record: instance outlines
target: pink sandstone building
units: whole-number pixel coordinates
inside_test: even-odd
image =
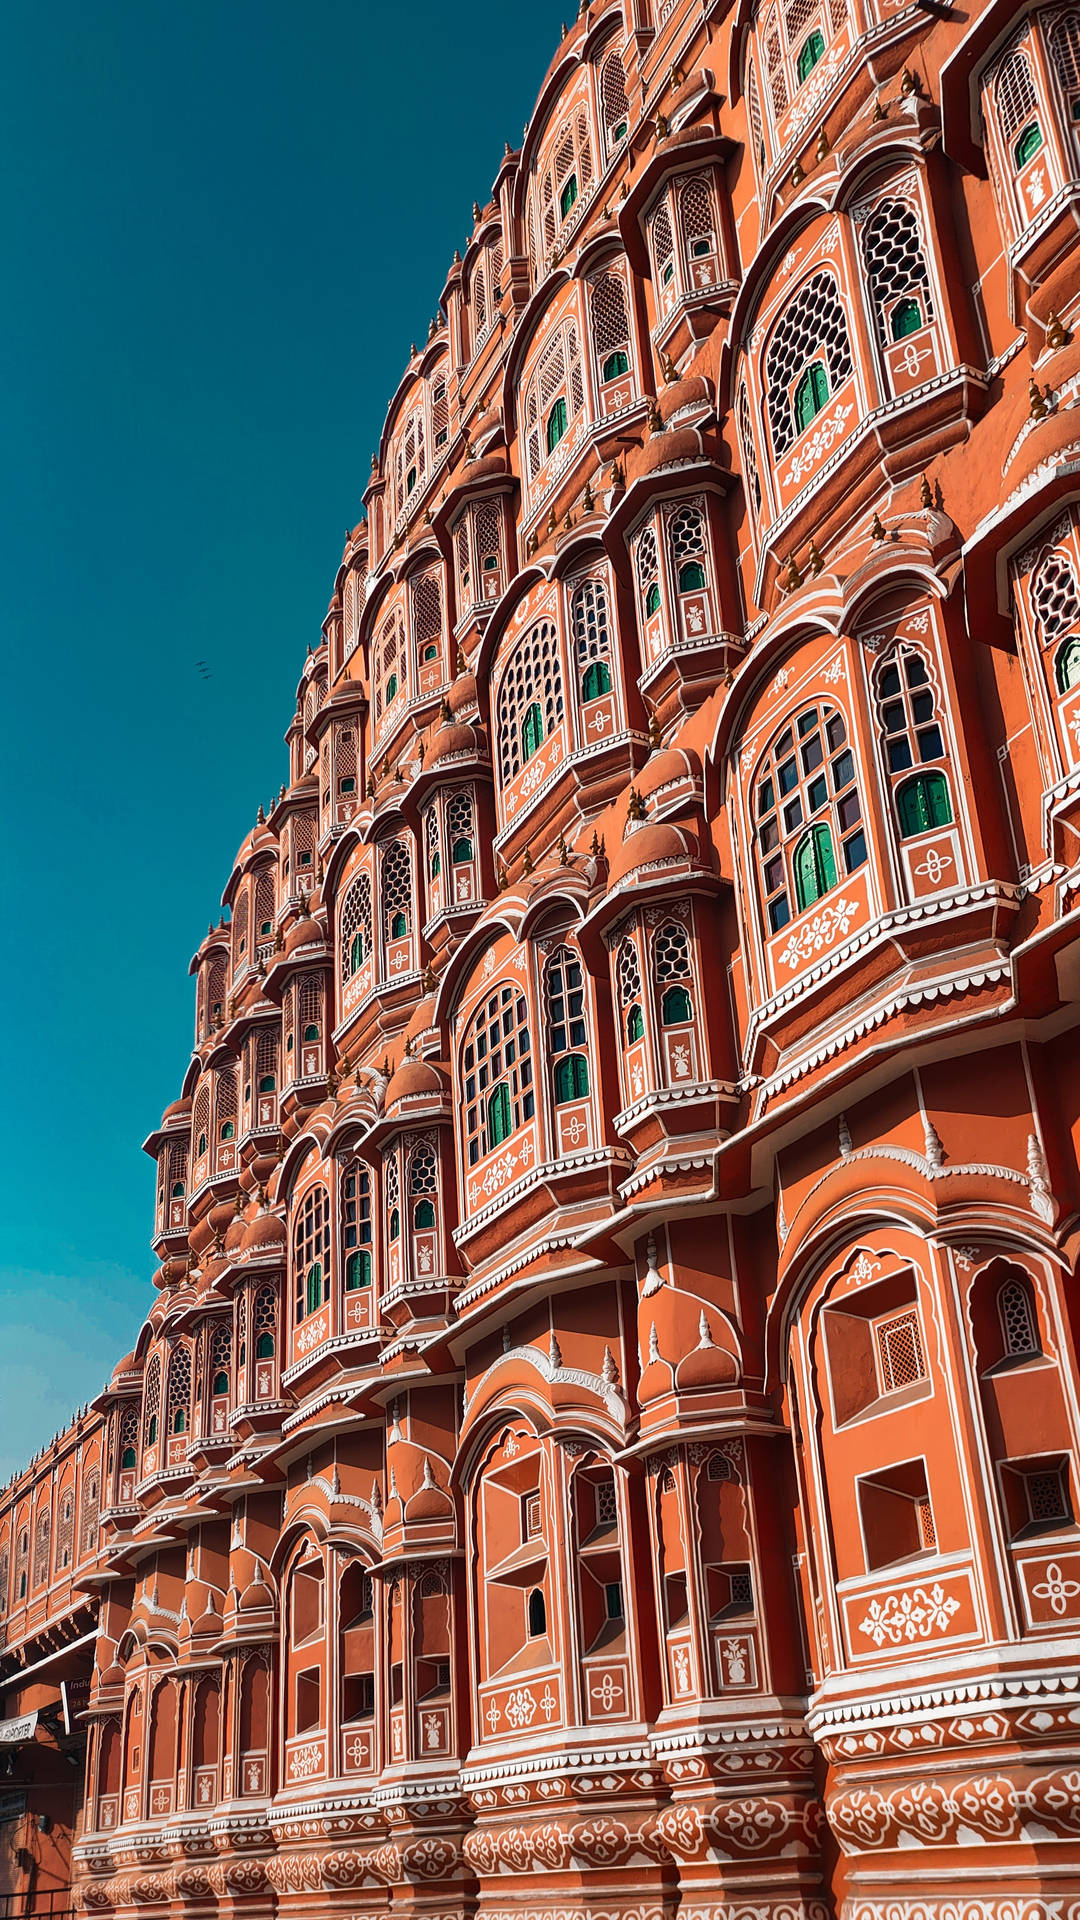
[[[1080,1170],[1080,8],[940,0],[596,0],[563,34],[520,148],[507,149],[394,396],[287,733],[287,780],[239,847],[217,918],[194,956],[195,1050],[147,1149],[157,1165],[154,1292],[134,1352],[0,1500],[0,1863],[8,1917],[78,1910],[128,1920],[1075,1920],[1080,1914],[1080,1494],[1077,1483]]]

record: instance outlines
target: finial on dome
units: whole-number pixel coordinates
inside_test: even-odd
[[[627,820],[636,823],[646,819],[646,810],[645,803],[635,787],[631,786],[628,793]]]
[[[533,872],[533,863],[530,846],[526,845],[523,856],[522,867],[523,874],[528,875]]]

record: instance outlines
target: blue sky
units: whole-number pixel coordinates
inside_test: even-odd
[[[5,452],[0,478],[0,611],[5,683],[2,771],[3,998],[10,1038],[0,1117],[0,1482],[53,1434],[131,1345],[150,1299],[153,1168],[138,1147],[180,1085],[192,1042],[190,956],[218,905],[236,845],[287,772],[282,740],[307,643],[317,641],[345,529],[359,517],[372,448],[413,339],[423,340],[454,246],[464,246],[473,198],[486,201],[506,140],[517,144],[572,0],[376,8],[369,0],[191,0],[182,8],[156,0],[7,0],[0,71],[0,194],[5,242],[0,279],[0,356]]]

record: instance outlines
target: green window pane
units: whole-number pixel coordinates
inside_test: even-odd
[[[703,565],[698,561],[688,561],[680,567],[678,577],[679,592],[699,591],[705,588],[705,575]]]
[[[797,384],[794,395],[794,401],[797,429],[802,433],[825,404],[829,396],[828,380],[824,364],[816,360],[806,370]]]
[[[400,1233],[400,1210],[396,1207],[391,1210],[389,1222],[389,1238],[392,1242],[398,1240]]]
[[[582,679],[582,699],[587,702],[611,691],[611,678],[609,668],[604,661],[593,661],[587,667]]]
[[[913,297],[905,297],[899,301],[893,310],[891,318],[891,333],[894,341],[898,341],[912,334],[920,329],[923,323],[922,312],[918,301]]]
[[[1038,122],[1032,122],[1021,132],[1014,149],[1015,164],[1019,168],[1024,166],[1043,146],[1043,135]]]
[[[650,617],[656,614],[660,608],[660,590],[657,582],[653,582],[647,592],[645,605],[646,615]]]
[[[323,1295],[323,1276],[321,1263],[316,1262],[309,1268],[307,1276],[306,1307],[309,1314],[318,1310],[322,1303]]]
[[[319,1030],[317,1025],[313,1024],[305,1026],[303,1037],[304,1042],[309,1044],[315,1042],[319,1039]]]
[[[813,828],[797,845],[794,858],[796,893],[799,909],[803,910],[836,885],[837,876],[836,865],[831,833],[828,827],[822,824]]]
[[[684,1024],[692,1019],[692,1011],[690,997],[686,988],[682,986],[671,986],[664,992],[661,1005],[662,1020],[665,1025]]]
[[[586,1097],[589,1091],[587,1059],[582,1055],[569,1055],[559,1060],[556,1065],[554,1078],[556,1105]]]
[[[509,1137],[512,1130],[510,1100],[508,1087],[503,1083],[495,1088],[488,1101],[488,1148],[501,1144]]]
[[[546,430],[547,450],[550,455],[566,433],[568,421],[566,400],[561,396],[554,404],[548,417]]]
[[[571,174],[560,193],[560,207],[561,215],[565,219],[576,202],[578,195],[578,184],[576,174]]]
[[[364,1250],[360,1250],[350,1255],[346,1267],[345,1291],[354,1291],[370,1286],[372,1273],[370,1252]]]
[[[272,1358],[274,1354],[274,1335],[269,1332],[262,1332],[257,1338],[255,1348],[255,1359],[265,1359]]]
[[[136,1456],[135,1449],[130,1446],[124,1449],[121,1456],[121,1471],[131,1471],[135,1469],[136,1465]]]
[[[929,773],[917,776],[903,785],[897,792],[897,807],[902,836],[909,837],[952,822],[952,813],[947,784],[941,773]]]
[[[602,380],[607,382],[629,373],[629,362],[627,354],[620,349],[607,356],[602,367]]]
[[[399,911],[393,914],[390,924],[390,938],[396,939],[406,938],[408,931],[407,919],[404,912]]]
[[[1058,689],[1062,692],[1068,691],[1080,682],[1080,637],[1074,636],[1065,641],[1057,654],[1055,666]]]
[[[467,863],[473,856],[473,848],[471,840],[463,837],[454,841],[452,849],[452,859],[455,864]]]
[[[389,702],[395,697],[398,690],[398,678],[396,674],[392,673],[389,677],[386,689],[386,701]]]
[[[823,56],[825,50],[823,35],[816,28],[808,37],[799,52],[797,60],[797,73],[800,84],[806,80],[813,69]]]
[[[544,735],[543,718],[539,704],[534,702],[527,709],[522,725],[521,735],[523,760],[528,760],[539,748],[542,743]]]
[[[642,1010],[639,1005],[632,1005],[626,1016],[626,1031],[628,1044],[632,1044],[644,1038],[644,1024]]]
[[[270,1093],[276,1091],[276,1076],[272,1074],[261,1076],[259,1083],[259,1093]]]
[[[422,1199],[417,1202],[414,1212],[414,1228],[419,1231],[432,1229],[435,1225],[435,1212],[433,1203],[428,1199]]]

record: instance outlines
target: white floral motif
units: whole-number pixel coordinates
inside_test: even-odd
[[[854,410],[854,403],[838,406],[820,422],[809,439],[800,448],[793,458],[783,482],[789,485],[799,481],[816,465],[821,458],[845,432],[847,422]]]
[[[540,1701],[541,1708],[549,1722],[558,1705],[557,1698],[553,1695],[549,1682],[545,1688],[545,1692]]]
[[[1060,1566],[1054,1561],[1045,1567],[1045,1579],[1038,1585],[1031,1588],[1033,1598],[1048,1600],[1053,1614],[1059,1618],[1067,1612],[1068,1601],[1080,1595],[1080,1582],[1066,1579]]]
[[[837,937],[846,935],[860,909],[861,903],[842,897],[806,921],[796,934],[791,935],[778,959],[792,968],[834,943]]]
[[[322,1759],[320,1746],[316,1743],[302,1747],[293,1752],[289,1761],[289,1777],[294,1780],[308,1778],[321,1771]]]
[[[952,1617],[960,1610],[960,1602],[937,1582],[929,1589],[918,1587],[899,1594],[889,1594],[884,1601],[872,1600],[864,1619],[859,1624],[859,1630],[879,1647],[886,1641],[895,1647],[903,1642],[929,1638],[934,1631],[944,1633],[948,1631]]]
[[[821,677],[824,682],[834,685],[841,679],[846,678],[846,669],[843,656],[838,654],[822,672]]]
[[[916,874],[926,876],[932,885],[937,885],[945,872],[954,864],[952,857],[936,848],[931,848],[922,864],[915,868]]]
[[[320,1343],[326,1336],[328,1330],[325,1316],[320,1314],[317,1319],[308,1323],[299,1335],[297,1341],[297,1347],[300,1354],[305,1354]]]
[[[622,1700],[624,1693],[623,1687],[612,1672],[605,1672],[600,1678],[598,1684],[594,1684],[590,1689],[590,1698],[597,1703],[603,1712],[610,1713],[617,1702]]]
[[[528,1726],[536,1713],[536,1701],[530,1689],[517,1687],[509,1696],[506,1708],[506,1717],[511,1727],[518,1729]]]

